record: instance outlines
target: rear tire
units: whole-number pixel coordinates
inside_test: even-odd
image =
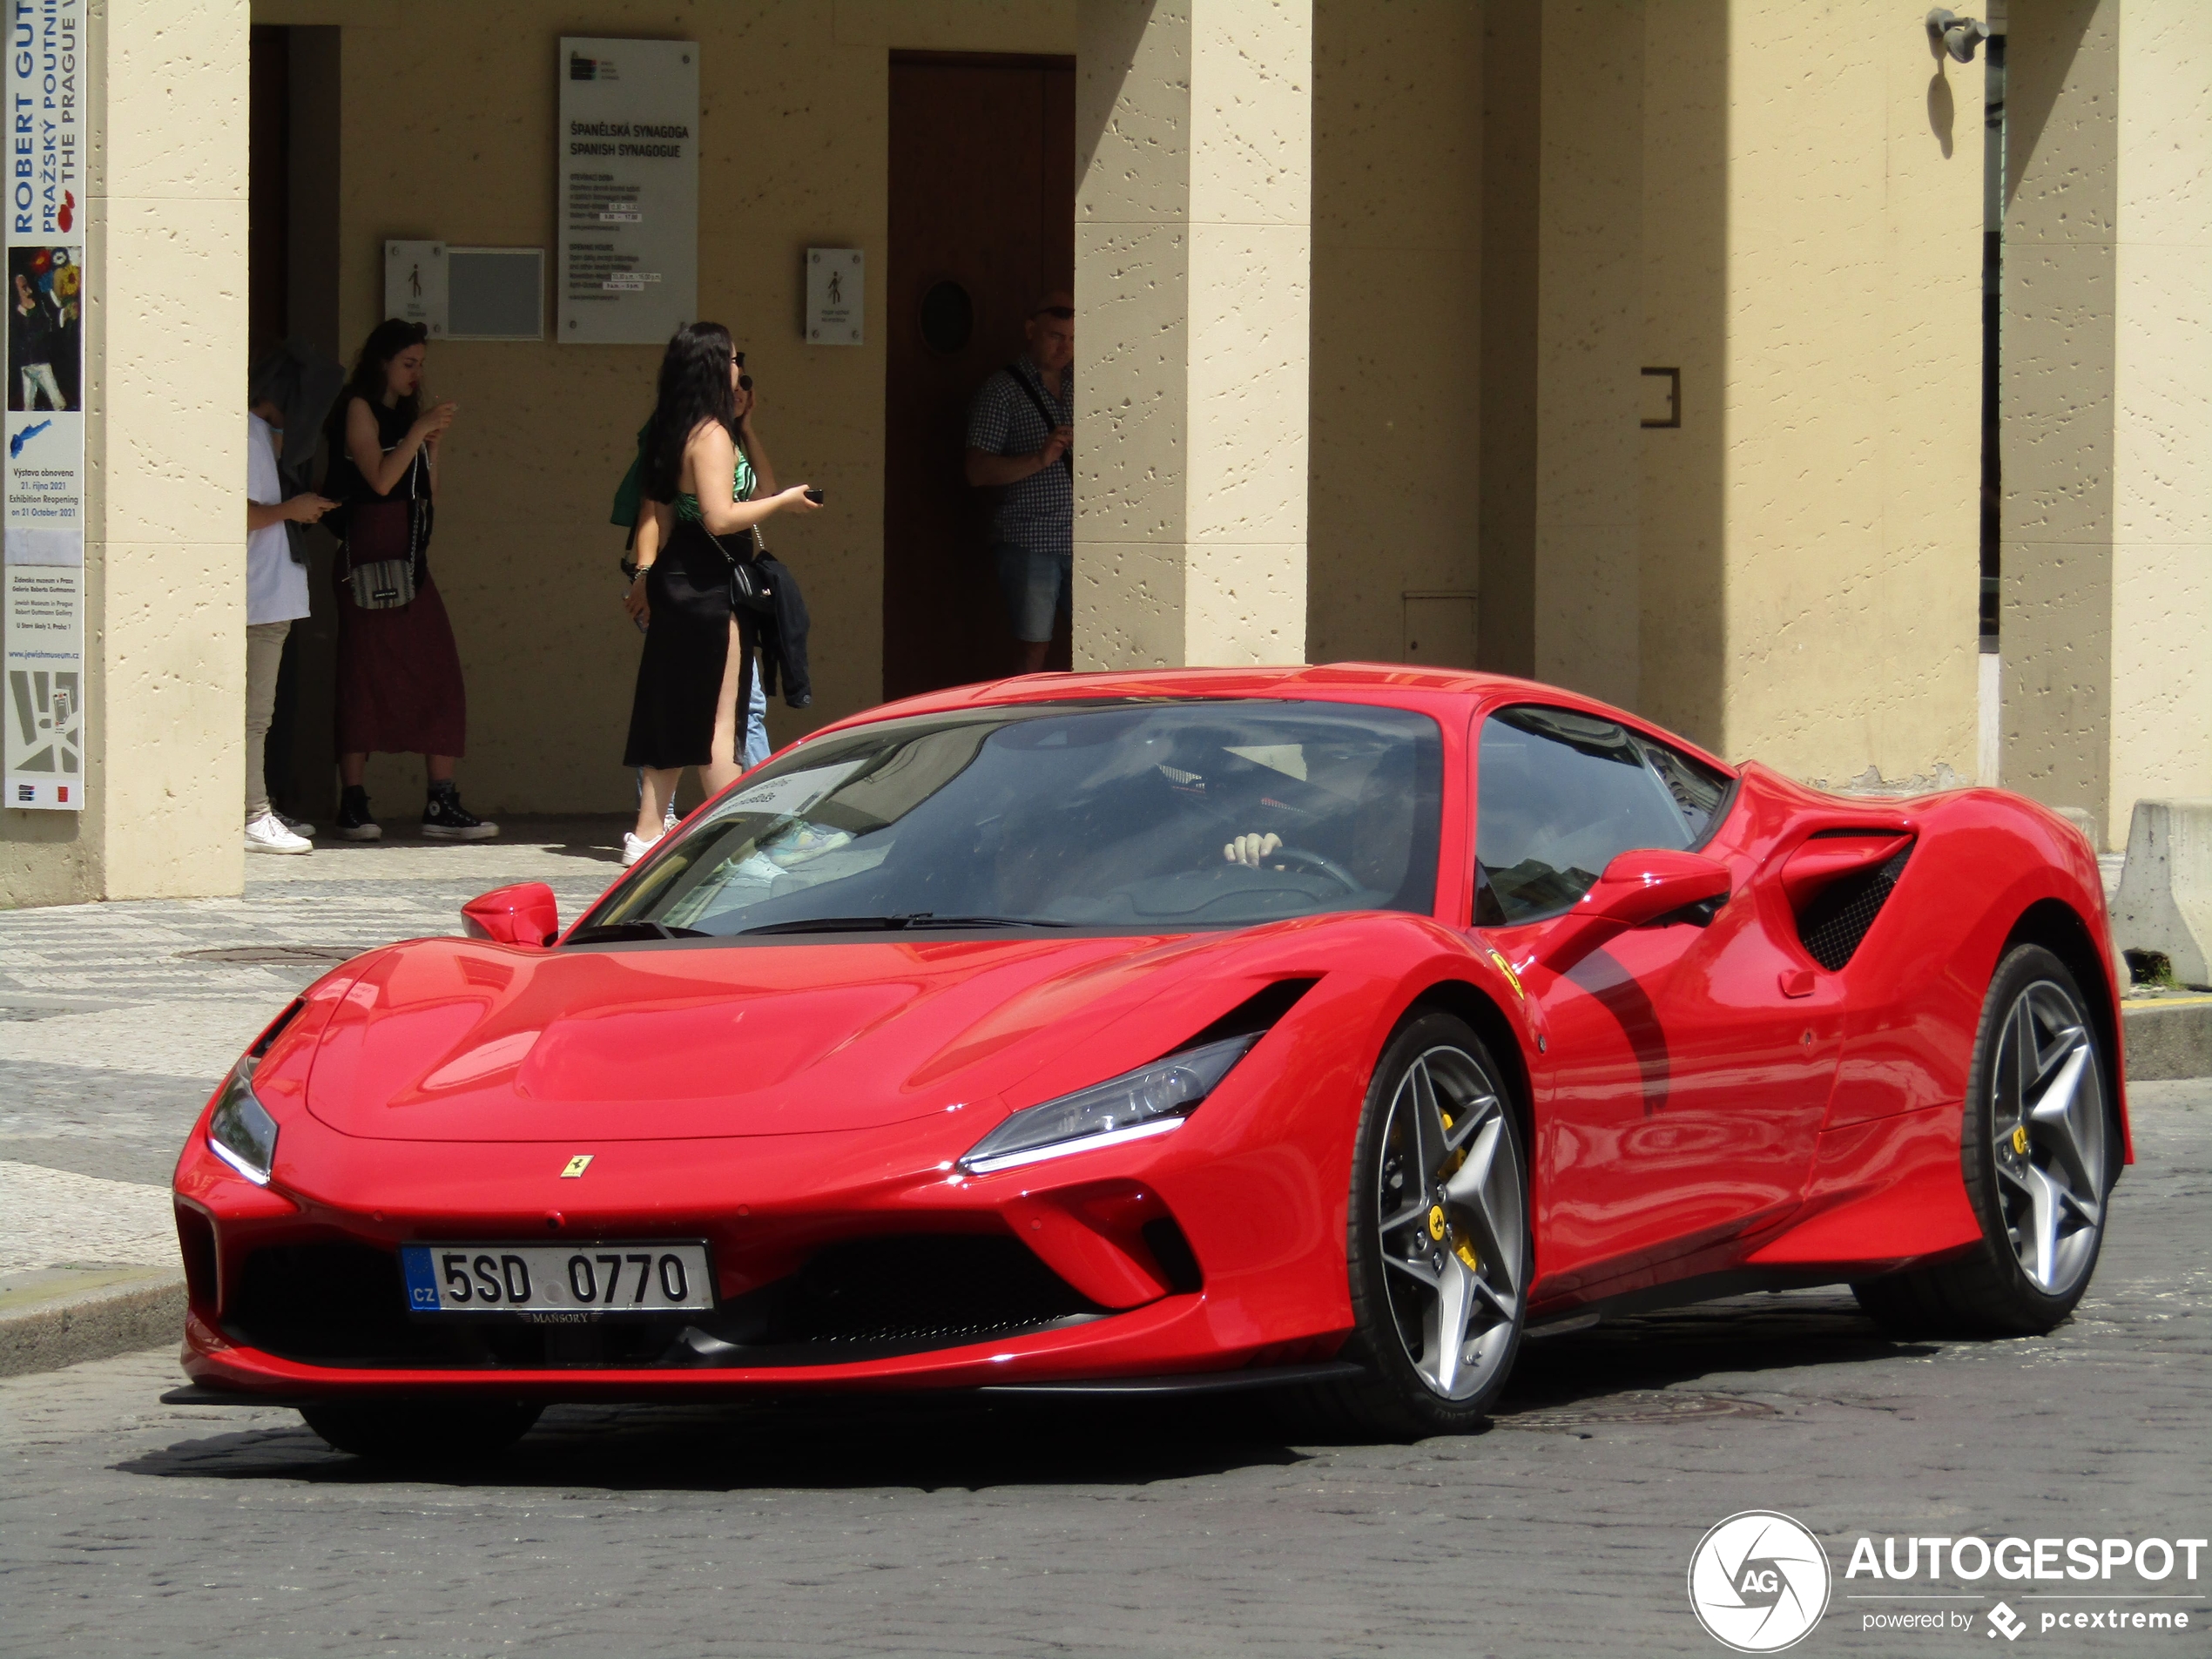
[[[487,1460],[506,1452],[533,1426],[543,1409],[539,1404],[507,1401],[479,1402],[437,1400],[407,1401],[339,1401],[300,1408],[307,1426],[337,1452],[396,1464],[448,1465]]]
[[[2042,946],[2026,945],[2007,953],[1993,979],[1982,1012],[1964,1109],[1961,1159],[1966,1190],[1984,1233],[1975,1249],[1950,1260],[1853,1285],[1860,1306],[1893,1334],[1932,1336],[2018,1336],[2046,1333],[2070,1314],[2090,1284],[2101,1248],[2107,1204],[2120,1157],[2110,1061],[2080,987],[2063,962]]]
[[[1377,1064],[1360,1118],[1352,1162],[1346,1262],[1355,1329],[1341,1356],[1370,1369],[1368,1378],[1309,1391],[1306,1409],[1342,1427],[1391,1440],[1468,1432],[1479,1426],[1513,1367],[1521,1338],[1531,1260],[1526,1157],[1503,1074],[1474,1030],[1453,1015],[1420,1013],[1396,1032]]]

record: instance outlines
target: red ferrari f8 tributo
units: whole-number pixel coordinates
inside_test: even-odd
[[[401,1456],[502,1446],[550,1402],[840,1390],[1157,1390],[1287,1383],[1374,1433],[1462,1429],[1497,1393],[1525,1337],[1569,1320],[1764,1287],[1844,1283],[1889,1327],[2038,1333],[2066,1317],[2087,1286],[2127,1142],[2114,969],[2094,856],[2064,819],[1987,789],[1901,799],[1838,798],[1739,766],[1585,697],[1491,675],[1347,666],[1038,677],[917,698],[822,730],[748,775],[665,838],[564,934],[543,885],[502,889],[466,907],[471,934],[380,948],[330,974],[280,1013],[214,1096],[179,1159],[174,1196],[190,1290],[186,1399],[292,1402],[338,1447]]]

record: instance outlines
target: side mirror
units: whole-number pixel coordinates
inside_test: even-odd
[[[557,901],[550,886],[543,882],[529,882],[496,889],[468,902],[461,910],[467,936],[531,948],[549,947],[559,932]]]
[[[1615,935],[1692,906],[1725,900],[1732,889],[1729,869],[1721,861],[1698,853],[1658,849],[1635,849],[1618,855],[1575,907],[1556,921],[1538,948],[1537,960],[1556,973],[1563,973]]]

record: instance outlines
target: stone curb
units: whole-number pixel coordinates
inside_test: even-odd
[[[2121,1004],[2127,1078],[2131,1082],[2188,1080],[2212,1076],[2212,995],[2125,1001]]]
[[[27,1304],[0,1308],[0,1378],[42,1372],[145,1349],[175,1345],[179,1341],[186,1308],[185,1284],[179,1275],[152,1271],[128,1275],[85,1274]]]

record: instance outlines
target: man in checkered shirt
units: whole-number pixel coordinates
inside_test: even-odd
[[[965,475],[971,486],[997,488],[1001,492],[992,525],[993,553],[1010,625],[1022,649],[1022,673],[1041,671],[1056,620],[1069,615],[1072,571],[1072,400],[1073,306],[1070,295],[1056,292],[1042,299],[1025,323],[1026,351],[1014,364],[990,375],[974,395],[968,422]]]

